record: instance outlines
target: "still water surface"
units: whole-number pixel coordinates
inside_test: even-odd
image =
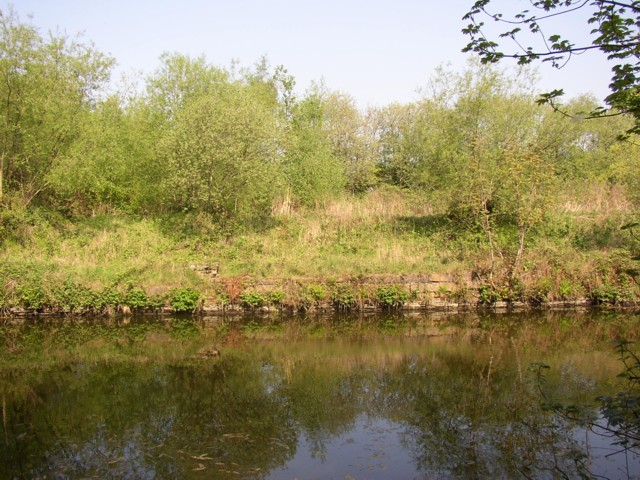
[[[0,392],[2,404],[2,429],[0,441],[0,478],[55,478],[360,479],[515,478],[578,478],[582,475],[600,475],[607,478],[640,478],[640,461],[633,453],[620,453],[613,440],[594,433],[542,407],[545,400],[586,406],[586,411],[598,416],[596,397],[625,389],[617,375],[623,367],[610,341],[617,338],[638,339],[640,317],[631,312],[561,313],[529,315],[394,315],[287,318],[154,319],[131,323],[71,320],[0,324]],[[541,362],[551,367],[541,370],[531,366]]]

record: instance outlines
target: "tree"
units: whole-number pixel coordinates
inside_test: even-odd
[[[376,184],[376,167],[374,159],[375,140],[356,105],[353,98],[343,93],[331,92],[324,98],[325,126],[333,149],[334,155],[344,163],[348,181],[348,188],[353,193],[362,193]]]
[[[477,53],[484,63],[494,63],[506,58],[512,58],[522,65],[538,61],[550,63],[554,68],[562,68],[573,56],[592,50],[599,50],[613,63],[611,82],[609,86],[611,92],[605,100],[609,108],[598,107],[589,113],[587,118],[596,118],[623,113],[632,115],[636,121],[623,137],[640,132],[640,34],[640,0],[617,1],[609,0],[531,0],[534,11],[526,10],[513,14],[496,13],[490,10],[491,0],[477,0],[463,19],[471,22],[462,30],[471,40],[463,50]],[[554,18],[579,15],[581,11],[588,11],[588,18],[586,28],[590,29],[591,38],[590,43],[577,43],[557,33],[549,34],[544,30]],[[508,29],[492,39],[485,32],[482,16],[506,25]],[[542,95],[539,102],[552,104],[558,110],[557,99],[565,93],[561,88]],[[507,51],[502,42],[511,39],[515,48]],[[531,44],[522,38],[528,34],[531,38]]]
[[[303,98],[293,105],[286,143],[286,151],[284,161],[284,172],[288,183],[290,196],[294,203],[310,206],[322,202],[343,192],[347,181],[344,163],[336,156],[328,132],[324,129],[325,119],[324,101],[322,93],[316,90],[310,92]]]
[[[66,210],[76,213],[83,213],[99,211],[124,211],[140,213],[161,210],[165,201],[165,193],[160,187],[165,177],[165,165],[159,164],[158,147],[163,131],[154,120],[153,109],[142,99],[131,99],[124,103],[121,95],[113,95],[97,104],[93,111],[83,113],[79,135],[47,176],[57,199],[64,205]]]
[[[376,141],[376,147],[377,175],[381,182],[410,189],[419,183],[419,176],[416,172],[416,166],[411,160],[410,156],[406,155],[404,150],[406,145],[411,143],[410,135],[411,127],[417,123],[414,117],[419,107],[414,103],[408,104],[393,104],[380,108],[373,108],[368,111],[366,121]]]
[[[108,80],[113,61],[89,46],[63,36],[50,35],[45,40],[34,27],[20,22],[11,10],[0,14],[0,201],[8,191],[18,194],[26,206],[33,198],[48,187],[47,174],[65,152],[78,133],[81,115],[92,108],[102,85]]]
[[[253,92],[245,86],[234,84],[220,85],[217,90],[191,103],[177,113],[174,128],[169,130],[163,142],[168,167],[167,182],[175,207],[188,210],[192,209],[214,215],[220,219],[258,217],[270,212],[273,199],[279,192],[277,175],[279,163],[278,142],[279,131],[275,113],[254,97]]]
[[[410,124],[403,127],[402,147],[398,153],[406,159],[394,159],[395,165],[411,166],[425,189],[430,190],[434,200],[445,203],[449,216],[458,227],[483,232],[491,264],[487,271],[490,283],[494,284],[494,273],[500,267],[510,282],[517,276],[528,235],[542,220],[552,201],[553,160],[557,143],[549,141],[545,125],[545,113],[553,113],[550,108],[541,109],[534,103],[529,72],[521,71],[515,76],[475,61],[461,74],[441,69],[432,81],[428,94],[418,105]]]
[[[210,93],[218,86],[228,81],[228,73],[208,64],[204,56],[194,58],[176,53],[165,53],[160,56],[161,65],[147,81],[148,100],[159,115],[169,121],[173,121],[180,110],[187,107],[190,103]]]

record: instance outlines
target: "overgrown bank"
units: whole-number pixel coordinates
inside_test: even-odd
[[[265,57],[249,68],[211,66],[205,57],[193,58],[176,53],[162,55],[157,69],[133,88],[108,84],[114,60],[76,39],[42,34],[33,24],[21,22],[10,8],[0,14],[0,144],[0,312],[132,314],[166,308],[187,312],[207,305],[228,308],[396,308],[409,305],[522,303],[535,305],[581,299],[595,303],[620,304],[638,301],[640,176],[640,141],[632,133],[619,140],[635,123],[625,110],[587,122],[581,113],[599,108],[592,97],[575,98],[563,107],[573,120],[536,101],[535,74],[524,69],[512,72],[471,61],[463,73],[438,69],[417,101],[361,110],[350,96],[316,83],[302,94],[295,89],[295,78],[282,66],[272,68]],[[443,275],[453,280],[425,290],[398,280],[398,275]]]
[[[395,308],[470,308],[500,305],[543,306],[555,303],[625,305],[640,300],[637,253],[638,243],[631,229],[621,229],[634,215],[615,192],[592,188],[586,204],[573,195],[528,237],[518,270],[512,268],[519,244],[512,225],[496,225],[493,254],[500,259],[491,263],[492,252],[482,229],[459,230],[456,220],[439,211],[425,198],[395,189],[379,189],[358,197],[347,197],[317,207],[272,216],[270,226],[227,233],[200,216],[187,214],[153,218],[108,215],[72,221],[46,210],[34,210],[34,219],[20,242],[8,242],[0,255],[0,308],[5,315],[50,313],[114,315],[173,311],[186,312],[281,309],[285,310]],[[602,197],[592,204],[599,191]]]

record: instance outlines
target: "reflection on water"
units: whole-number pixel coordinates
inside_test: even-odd
[[[415,463],[412,456],[412,441],[406,434],[406,426],[381,418],[377,418],[364,414],[355,419],[349,430],[341,434],[331,436],[319,444],[302,433],[298,441],[298,448],[295,455],[283,466],[270,472],[269,477],[274,479],[285,478],[297,479],[314,478],[366,478],[372,480],[394,478],[408,479],[417,477],[422,478],[416,471]]]
[[[124,325],[64,321],[47,325],[5,325],[0,328],[0,378],[3,426],[0,441],[0,478],[271,478],[275,479],[506,478],[574,478],[593,473],[614,479],[640,476],[638,457],[610,454],[612,440],[589,433],[543,409],[535,377],[528,368],[532,362],[543,362],[552,366],[543,386],[546,396],[565,403],[591,404],[598,395],[617,391],[620,365],[607,341],[616,336],[637,339],[637,322],[632,315],[560,314],[543,316],[472,316],[447,318],[423,316],[351,317],[283,320],[261,319],[174,320]],[[207,358],[200,354],[214,344],[222,350],[221,358]]]

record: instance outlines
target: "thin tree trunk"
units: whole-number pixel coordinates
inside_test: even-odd
[[[488,238],[490,246],[491,266],[489,277],[490,282],[491,286],[495,288],[494,279],[494,274],[496,262],[496,251],[502,260],[504,260],[501,251],[496,247],[493,236],[493,233],[490,221],[490,214],[487,203],[489,200],[485,199],[482,204],[482,226]]]
[[[525,238],[526,234],[528,230],[528,226],[524,226],[520,233],[519,243],[519,247],[511,270],[510,277],[512,280],[516,273],[519,266],[522,255],[524,250]]]

